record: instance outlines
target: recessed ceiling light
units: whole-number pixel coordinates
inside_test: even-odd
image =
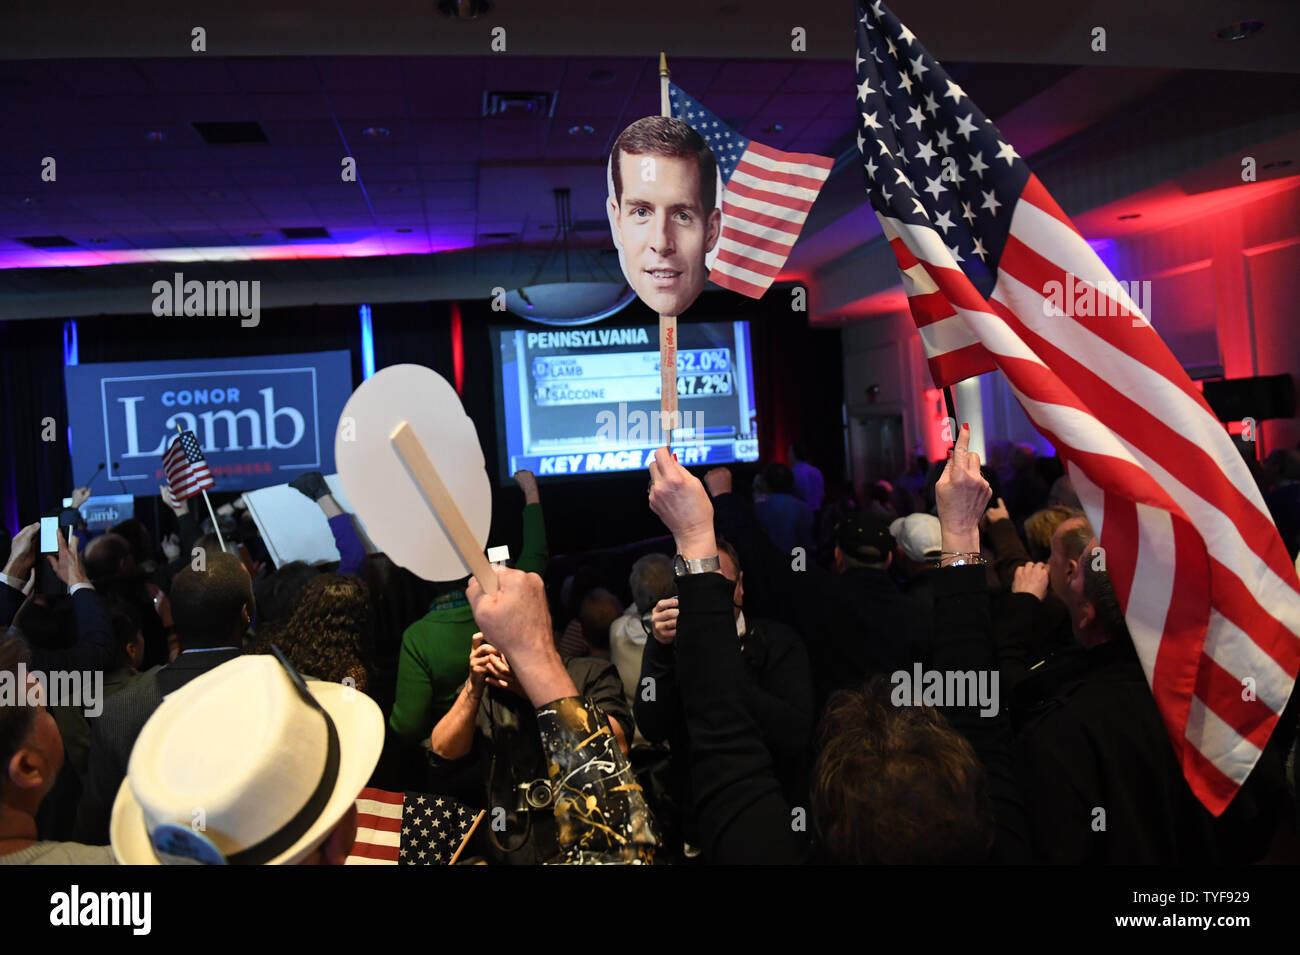
[[[376,126],[373,126],[363,129],[363,135],[372,138],[385,138],[391,135],[390,130],[384,127]]]
[[[778,123],[773,123],[764,128],[764,132],[769,133],[778,133],[783,132],[784,128],[782,124]]]
[[[580,124],[569,127],[568,134],[573,137],[584,138],[594,135],[595,131],[594,127],[588,124]]]
[[[398,233],[403,233],[403,234],[412,232],[411,228],[402,227],[395,230]]]
[[[1264,24],[1261,20],[1250,19],[1227,25],[1216,31],[1214,35],[1219,41],[1232,42],[1249,38],[1259,33],[1264,28]]]
[[[147,141],[154,142],[160,142],[166,140],[166,133],[161,130],[150,130],[146,135]]]
[[[1125,220],[1133,220],[1141,217],[1141,213],[1131,213],[1127,214],[1119,215],[1118,219],[1122,221]]]

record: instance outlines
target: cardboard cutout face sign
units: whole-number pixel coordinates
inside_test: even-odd
[[[714,260],[721,226],[721,180],[711,151],[700,135],[680,120],[655,116],[637,121],[624,131],[614,146],[607,171],[609,191],[607,213],[625,277],[643,303],[662,316],[678,316],[687,310],[703,290]],[[701,183],[713,179],[713,189],[703,189]]]

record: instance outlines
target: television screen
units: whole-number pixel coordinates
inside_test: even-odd
[[[503,484],[516,470],[529,469],[540,478],[644,470],[664,439],[659,416],[660,376],[657,326],[602,326],[583,328],[492,328],[496,370],[499,457]],[[673,449],[684,466],[707,465],[758,460],[753,374],[748,321],[681,323],[678,329],[678,390],[681,427],[673,432]]]

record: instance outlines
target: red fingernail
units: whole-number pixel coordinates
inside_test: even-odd
[[[671,454],[674,461],[677,461],[677,456],[675,452]]]
[[[963,430],[969,430],[969,424],[964,422],[962,426]]]

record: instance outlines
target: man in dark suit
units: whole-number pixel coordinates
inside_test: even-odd
[[[174,576],[170,597],[173,617],[182,651],[172,663],[143,673],[129,688],[106,700],[103,713],[93,724],[89,765],[75,830],[78,840],[90,844],[107,844],[113,802],[126,775],[129,758],[138,734],[164,697],[200,675],[239,655],[254,607],[251,580],[240,559],[225,553],[210,553],[202,571],[189,567]]]

